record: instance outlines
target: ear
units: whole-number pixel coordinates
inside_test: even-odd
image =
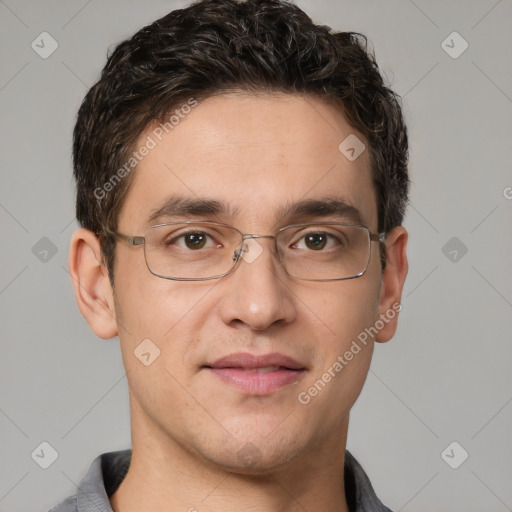
[[[109,279],[108,272],[102,257],[99,240],[92,231],[81,228],[74,233],[71,240],[68,263],[69,271],[72,278],[75,295],[79,309],[94,333],[100,338],[107,339],[115,337],[118,333],[114,306],[113,291]]]
[[[390,231],[387,235],[385,240],[386,250],[386,263],[382,278],[379,305],[379,318],[383,321],[384,326],[375,337],[375,341],[380,342],[387,342],[393,337],[396,331],[398,320],[398,314],[402,307],[400,303],[404,284],[408,269],[408,264],[406,252],[408,233],[404,227],[400,226]]]

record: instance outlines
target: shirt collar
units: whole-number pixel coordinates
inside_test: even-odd
[[[127,450],[104,453],[94,460],[87,474],[78,487],[74,502],[77,506],[73,508],[52,509],[56,512],[112,512],[109,499],[117,489],[126,475],[130,464],[132,451]],[[391,512],[377,497],[369,479],[361,466],[348,450],[345,452],[344,473],[344,478],[346,497],[350,512]]]

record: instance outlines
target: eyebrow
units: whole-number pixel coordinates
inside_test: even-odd
[[[299,217],[332,217],[341,220],[348,220],[357,224],[364,224],[364,218],[360,211],[354,206],[346,202],[344,199],[336,197],[322,197],[324,198],[302,200],[294,203],[289,203],[283,207],[278,212],[278,218],[289,218],[291,219]]]
[[[227,203],[212,199],[206,198],[193,198],[177,195],[172,195],[166,199],[162,205],[156,209],[152,211],[146,222],[146,226],[152,225],[155,222],[166,217],[175,217],[185,216],[198,217],[206,215],[217,215],[234,216],[238,213],[238,209]]]
[[[364,226],[364,217],[358,209],[341,198],[329,196],[315,199],[308,199],[295,202],[289,202],[276,211],[276,219],[286,219],[291,220],[307,217],[325,218],[330,217],[340,220],[353,222]],[[151,212],[145,224],[148,227],[159,221],[169,217],[198,217],[209,215],[228,217],[234,217],[240,213],[239,208],[225,202],[208,198],[195,198],[178,195],[172,195],[166,199],[162,205]]]

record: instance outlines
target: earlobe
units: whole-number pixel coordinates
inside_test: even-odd
[[[103,262],[99,240],[92,231],[81,228],[74,233],[71,240],[68,263],[70,273],[78,306],[82,314],[95,334],[99,337],[105,339],[113,338],[118,335],[113,296],[113,291],[109,279],[108,272]]]
[[[383,272],[379,305],[379,316],[382,321],[384,326],[375,337],[375,341],[380,342],[386,342],[390,340],[396,332],[398,317],[398,313],[401,309],[401,299],[403,287],[408,270],[408,264],[406,252],[408,233],[404,227],[400,226],[390,231],[386,238],[386,265]]]

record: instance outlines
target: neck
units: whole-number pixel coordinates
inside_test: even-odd
[[[253,472],[243,472],[219,466],[185,444],[156,429],[153,425],[132,416],[132,458],[128,472],[120,486],[109,499],[114,512],[132,512],[144,510],[206,512],[249,510],[272,512],[301,512],[308,510],[327,512],[348,512],[344,486],[344,457],[348,424],[348,418],[332,438],[319,445],[307,448],[279,466]]]

